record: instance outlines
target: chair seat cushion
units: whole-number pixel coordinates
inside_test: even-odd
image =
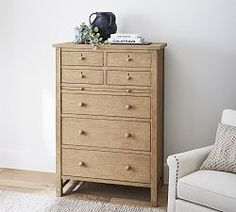
[[[179,179],[177,187],[177,194],[178,198],[185,200],[221,211],[234,212],[236,211],[236,174],[217,171],[201,170],[183,177]]]

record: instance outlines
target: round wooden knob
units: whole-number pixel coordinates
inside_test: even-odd
[[[78,89],[82,91],[85,89],[81,87]]]
[[[125,136],[125,138],[129,138],[131,135],[128,133],[126,133]]]
[[[127,171],[131,169],[131,166],[127,165],[126,164],[125,168]]]
[[[86,105],[82,102],[80,102],[79,105],[81,107],[85,106]]]
[[[83,130],[79,130],[79,135],[83,135],[84,133],[84,131]]]
[[[80,161],[79,164],[80,167],[83,167],[84,166],[84,162]]]
[[[126,92],[130,93],[132,91],[129,89],[127,89]]]
[[[130,62],[132,60],[128,54],[128,56],[126,60],[128,62]]]
[[[131,76],[128,75],[126,78],[127,80],[131,80]]]
[[[80,73],[80,78],[85,78],[85,75],[81,74]]]
[[[81,54],[80,56],[80,60],[85,60],[86,58],[82,56],[84,55]]]
[[[124,107],[128,110],[132,108],[132,106],[131,105],[127,105]]]

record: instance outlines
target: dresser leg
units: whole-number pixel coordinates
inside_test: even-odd
[[[160,186],[163,187],[164,183],[164,171],[163,173],[160,180]]]
[[[151,206],[153,207],[157,207],[158,205],[158,187],[157,183],[153,183],[153,185],[151,185]]]
[[[57,197],[61,197],[63,194],[63,182],[61,178],[59,178],[58,180],[57,178],[56,189],[56,195]]]

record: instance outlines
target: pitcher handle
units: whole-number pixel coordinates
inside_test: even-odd
[[[93,15],[97,15],[97,12],[93,13],[89,16],[89,20],[90,26],[92,23],[91,22],[91,18]]]
[[[110,13],[109,16],[109,26],[111,26],[114,20],[113,20],[115,17],[113,13]]]

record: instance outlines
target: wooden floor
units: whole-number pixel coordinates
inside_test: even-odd
[[[74,198],[84,200],[101,201],[113,203],[124,204],[134,204],[140,206],[150,206],[150,190],[145,188],[140,188],[125,186],[110,185],[106,184],[90,183],[79,183],[75,181],[67,184],[65,189],[67,190],[66,195],[69,195]],[[44,194],[55,195],[55,174],[51,173],[31,171],[8,169],[0,169],[0,190],[7,190],[23,192],[31,193]],[[167,203],[167,187],[166,185],[160,188],[159,204],[160,207],[166,207]]]

